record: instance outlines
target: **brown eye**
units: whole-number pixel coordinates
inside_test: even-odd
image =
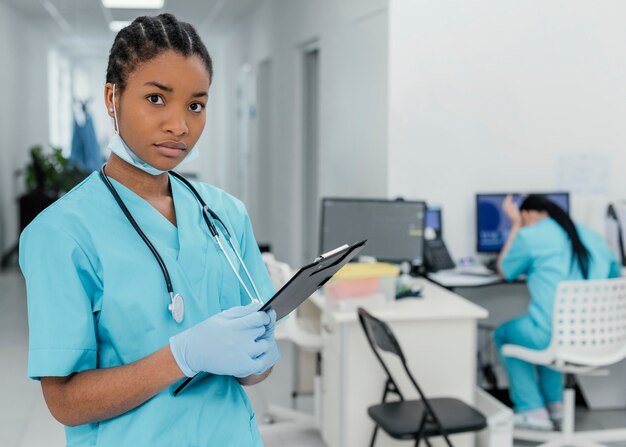
[[[203,104],[199,103],[193,103],[191,104],[190,104],[189,108],[192,112],[199,113],[203,110],[205,106]]]
[[[163,102],[162,98],[158,95],[149,95],[147,98],[150,103],[157,105],[162,105],[163,103]]]

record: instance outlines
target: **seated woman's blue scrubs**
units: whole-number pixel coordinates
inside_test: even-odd
[[[98,174],[94,173],[42,213],[25,229],[20,240],[20,264],[26,280],[30,329],[28,375],[34,379],[47,376],[65,376],[86,370],[124,365],[145,357],[167,345],[170,337],[229,307],[249,304],[250,300],[209,232],[196,199],[180,181],[170,176],[177,226],[170,222],[146,201],[115,180],[111,181],[140,226],[162,256],[171,276],[174,292],[182,294],[185,301],[185,319],[178,325],[168,310],[169,298],[163,275],[155,258],[128,221]],[[164,390],[132,411],[102,422],[66,428],[67,446],[131,447],[150,446],[263,446],[253,412],[242,385],[232,376],[210,376],[188,387],[175,398],[171,394],[173,387]],[[223,191],[206,184],[194,183],[207,204],[223,219],[264,300],[272,296],[274,289],[263,263],[243,204]],[[229,244],[223,243],[231,259],[243,270]]]
[[[534,224],[520,229],[509,250],[501,261],[501,270],[507,280],[511,281],[524,274],[531,297],[528,314],[503,324],[494,332],[494,339],[499,352],[503,344],[514,344],[533,349],[545,349],[549,345],[552,329],[552,312],[558,283],[562,281],[584,279],[576,261],[572,261],[572,244],[565,230],[552,218],[547,218]],[[561,374],[549,368],[538,366],[510,357],[502,357],[509,377],[511,398],[518,413],[543,407],[549,403],[561,402],[563,390]],[[577,225],[576,229],[582,242],[590,253],[589,279],[606,279],[612,277],[619,277],[621,273],[620,267],[601,236],[584,226]]]

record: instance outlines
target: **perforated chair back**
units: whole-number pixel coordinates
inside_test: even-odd
[[[553,314],[553,333],[549,349],[553,351],[556,367],[567,364],[597,366],[609,365],[620,361],[626,356],[626,278],[604,280],[568,281],[559,283],[556,295]]]

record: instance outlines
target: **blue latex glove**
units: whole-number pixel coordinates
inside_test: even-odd
[[[259,312],[261,305],[256,303],[245,306],[238,306],[216,314],[200,323],[170,338],[170,349],[179,367],[186,376],[191,377],[202,371],[218,375],[231,375],[237,377],[245,377],[261,373],[269,368],[275,361],[275,343],[273,336],[267,337],[267,327],[272,326],[272,318],[265,312]]]
[[[264,361],[264,369],[256,374],[262,374],[275,364],[280,358],[281,354],[275,339],[274,333],[276,324],[276,313],[274,309],[270,309],[267,313],[270,317],[270,321],[268,325],[266,325],[266,333],[258,340],[264,340],[268,342],[268,348],[265,353],[260,356]]]

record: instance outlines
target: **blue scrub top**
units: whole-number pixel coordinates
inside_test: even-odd
[[[170,337],[229,307],[249,304],[250,300],[208,231],[198,201],[178,179],[169,176],[177,221],[176,227],[142,198],[113,179],[112,183],[144,232],[162,256],[170,274],[175,293],[181,293],[185,300],[185,319],[177,325],[168,310],[169,298],[163,275],[155,258],[128,221],[98,174],[94,172],[84,181],[39,215],[22,233],[20,241],[20,265],[26,280],[30,332],[28,374],[33,379],[48,376],[64,376],[89,369],[119,366],[139,360],[167,345]],[[66,428],[67,446],[114,446],[118,447],[163,446],[263,446],[247,395],[236,379],[230,376],[211,376],[190,386],[175,398],[171,393],[174,387],[164,390],[132,411],[102,422]],[[259,252],[244,204],[223,191],[207,184],[193,183],[208,205],[218,214],[230,232],[264,300],[272,296],[274,289]],[[225,247],[246,282],[246,277],[230,245],[225,243]]]
[[[553,218],[547,218],[531,225],[520,229],[508,252],[501,261],[502,272],[507,280],[514,280],[523,274],[527,275],[527,283],[531,297],[529,308],[529,314],[540,328],[551,334],[553,305],[558,283],[567,280],[581,280],[583,277],[577,262],[572,262],[572,245],[564,229]],[[589,279],[604,279],[621,276],[621,269],[615,258],[599,234],[581,225],[577,225],[576,228],[581,239],[590,254]]]

